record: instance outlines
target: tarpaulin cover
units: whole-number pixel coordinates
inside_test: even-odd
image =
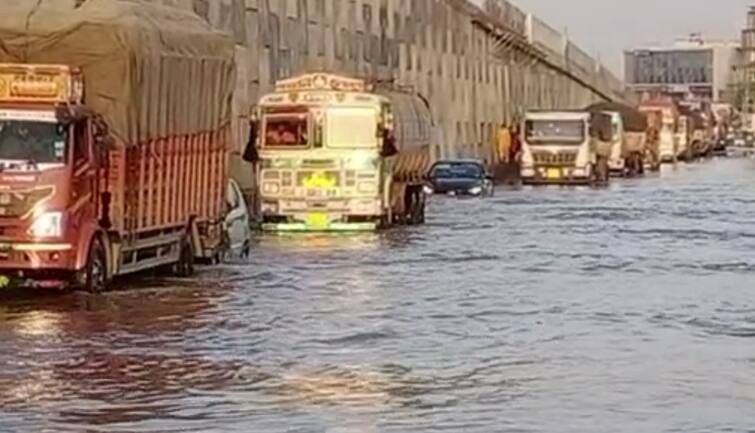
[[[585,110],[592,113],[606,111],[618,112],[622,118],[624,128],[626,131],[637,132],[644,132],[647,128],[647,120],[645,115],[635,108],[620,103],[610,102],[600,102],[587,107]]]
[[[103,116],[121,145],[134,144],[141,141],[215,130],[229,122],[231,118],[230,106],[234,82],[234,42],[192,13],[142,0],[87,0],[77,8],[73,0],[2,0],[0,7],[0,63],[62,64],[80,68],[85,78],[85,102],[92,109]]]

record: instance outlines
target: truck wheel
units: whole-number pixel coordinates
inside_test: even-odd
[[[191,277],[194,273],[194,252],[192,244],[188,236],[181,241],[180,246],[179,261],[174,266],[174,273],[179,277]]]
[[[416,224],[425,224],[426,220],[426,200],[423,191],[419,188],[417,188],[417,205]]]
[[[106,291],[108,286],[106,255],[102,243],[99,239],[95,239],[92,243],[90,249],[84,276],[84,288],[91,293],[101,293]]]
[[[407,188],[408,206],[408,212],[407,221],[409,225],[416,225],[424,223],[424,202],[422,190],[417,186],[411,186]]]

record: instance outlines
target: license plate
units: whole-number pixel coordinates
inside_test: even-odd
[[[307,216],[307,225],[313,227],[325,227],[328,225],[329,221],[328,215],[323,213],[312,213]]]
[[[557,168],[551,168],[547,170],[547,178],[550,179],[560,179],[561,177],[561,170]]]

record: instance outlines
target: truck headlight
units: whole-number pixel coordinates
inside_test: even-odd
[[[372,181],[363,181],[358,183],[357,188],[358,192],[361,193],[373,193],[377,192],[377,186],[376,182]]]
[[[41,238],[48,237],[62,237],[62,224],[63,216],[62,212],[46,212],[36,218],[29,230],[29,232],[32,236]]]
[[[278,183],[272,182],[264,182],[263,185],[263,193],[268,194],[276,194],[280,191],[280,187]]]
[[[354,154],[345,160],[345,164],[347,169],[360,171],[361,170],[372,170],[376,169],[378,165],[378,161],[377,157],[373,154],[365,152],[360,152]]]

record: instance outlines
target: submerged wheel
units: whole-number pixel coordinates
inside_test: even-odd
[[[410,225],[416,225],[423,224],[425,219],[425,203],[422,190],[417,186],[407,187],[408,208],[407,211],[407,223]]]
[[[90,248],[87,263],[83,280],[86,291],[93,293],[101,293],[107,290],[109,283],[107,275],[107,264],[105,251],[101,241],[95,238]]]
[[[189,237],[187,236],[182,240],[180,244],[179,261],[174,266],[174,273],[179,277],[191,277],[194,273],[194,249]]]

